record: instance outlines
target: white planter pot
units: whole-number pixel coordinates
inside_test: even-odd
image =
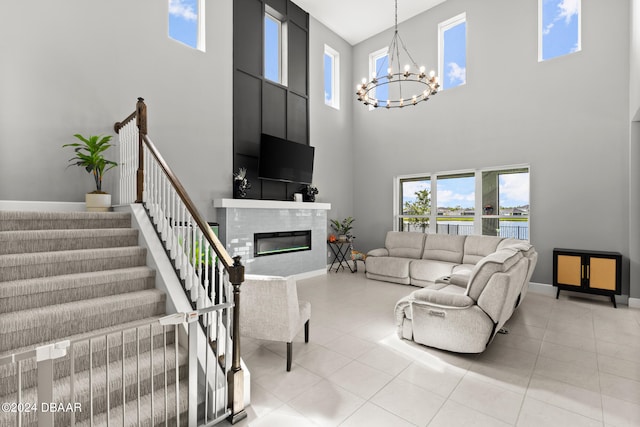
[[[105,212],[110,210],[111,206],[111,194],[106,194],[87,193],[85,198],[86,206],[87,211],[92,212]]]

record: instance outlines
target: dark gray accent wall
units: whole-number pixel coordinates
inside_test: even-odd
[[[247,176],[253,187],[247,192],[247,198],[277,200],[290,200],[293,194],[300,188],[300,184],[260,180],[258,176],[258,161],[261,133],[265,133],[309,146],[309,98],[308,94],[309,78],[309,15],[289,0],[234,0],[234,26],[233,49],[234,53],[233,108],[233,170],[237,171],[241,167],[247,168]],[[265,5],[270,6],[283,16],[287,26],[288,85],[282,85],[265,79],[263,70],[264,22]]]

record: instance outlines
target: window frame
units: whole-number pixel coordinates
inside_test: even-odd
[[[263,20],[263,73],[265,80],[284,86],[288,86],[288,54],[287,56],[288,48],[288,28],[286,18],[273,8],[266,4]],[[266,21],[268,18],[278,24],[278,51],[277,55],[278,71],[278,80],[273,80],[267,76],[266,68],[267,66],[267,60],[266,47],[267,43],[266,30]]]
[[[578,0],[578,11],[577,24],[578,28],[577,33],[577,48],[574,52],[569,52],[545,59],[544,60],[543,53],[544,31],[543,27],[544,23],[543,8],[544,4],[544,0],[538,0],[538,62],[544,62],[558,58],[567,56],[582,51],[582,0]]]
[[[445,87],[446,81],[444,58],[445,54],[444,37],[445,32],[454,27],[463,23],[467,25],[466,12],[464,12],[438,24],[438,74],[440,77],[441,87],[440,91],[449,90],[458,87],[466,85],[467,81],[466,68],[467,68],[466,64],[468,40],[468,25],[465,29],[465,82],[452,87]]]
[[[331,57],[331,102],[327,102],[326,95],[325,97],[324,104],[338,110],[340,109],[340,53],[328,45],[324,44],[323,66],[323,78],[326,72],[324,68],[326,65],[324,62],[324,56],[328,56]],[[326,92],[326,82],[323,81],[323,86]]]
[[[438,178],[444,179],[458,175],[462,176],[472,174],[475,179],[475,194],[473,228],[472,235],[483,235],[483,219],[512,219],[511,215],[501,215],[499,211],[497,215],[485,215],[483,208],[483,174],[487,172],[505,172],[518,173],[515,171],[527,169],[529,176],[529,184],[528,188],[529,202],[529,211],[526,217],[528,229],[526,240],[531,240],[531,164],[517,164],[504,166],[448,171],[441,171],[433,173],[424,173],[394,176],[393,181],[393,231],[403,231],[401,224],[403,219],[418,218],[426,218],[429,226],[423,231],[428,234],[437,234],[438,204],[437,196]],[[403,215],[402,186],[403,182],[420,180],[430,180],[430,214],[422,216]]]

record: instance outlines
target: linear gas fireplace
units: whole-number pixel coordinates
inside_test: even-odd
[[[302,231],[291,231],[260,233],[254,233],[254,257],[256,257],[311,250],[311,230],[306,230]]]

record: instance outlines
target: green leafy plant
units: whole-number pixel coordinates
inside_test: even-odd
[[[100,193],[105,194],[102,190],[102,182],[104,174],[111,169],[117,166],[116,162],[105,159],[103,153],[112,146],[111,141],[112,136],[96,136],[92,135],[87,138],[79,134],[74,135],[80,142],[65,144],[62,147],[73,147],[75,156],[69,160],[70,164],[68,167],[73,165],[83,167],[88,173],[92,174],[96,185],[96,190],[92,193]]]
[[[352,228],[353,230],[353,225],[352,225],[355,220],[356,219],[350,216],[345,218],[341,221],[336,219],[330,219],[332,229],[339,235],[344,235],[350,239],[354,237],[351,233]]]

